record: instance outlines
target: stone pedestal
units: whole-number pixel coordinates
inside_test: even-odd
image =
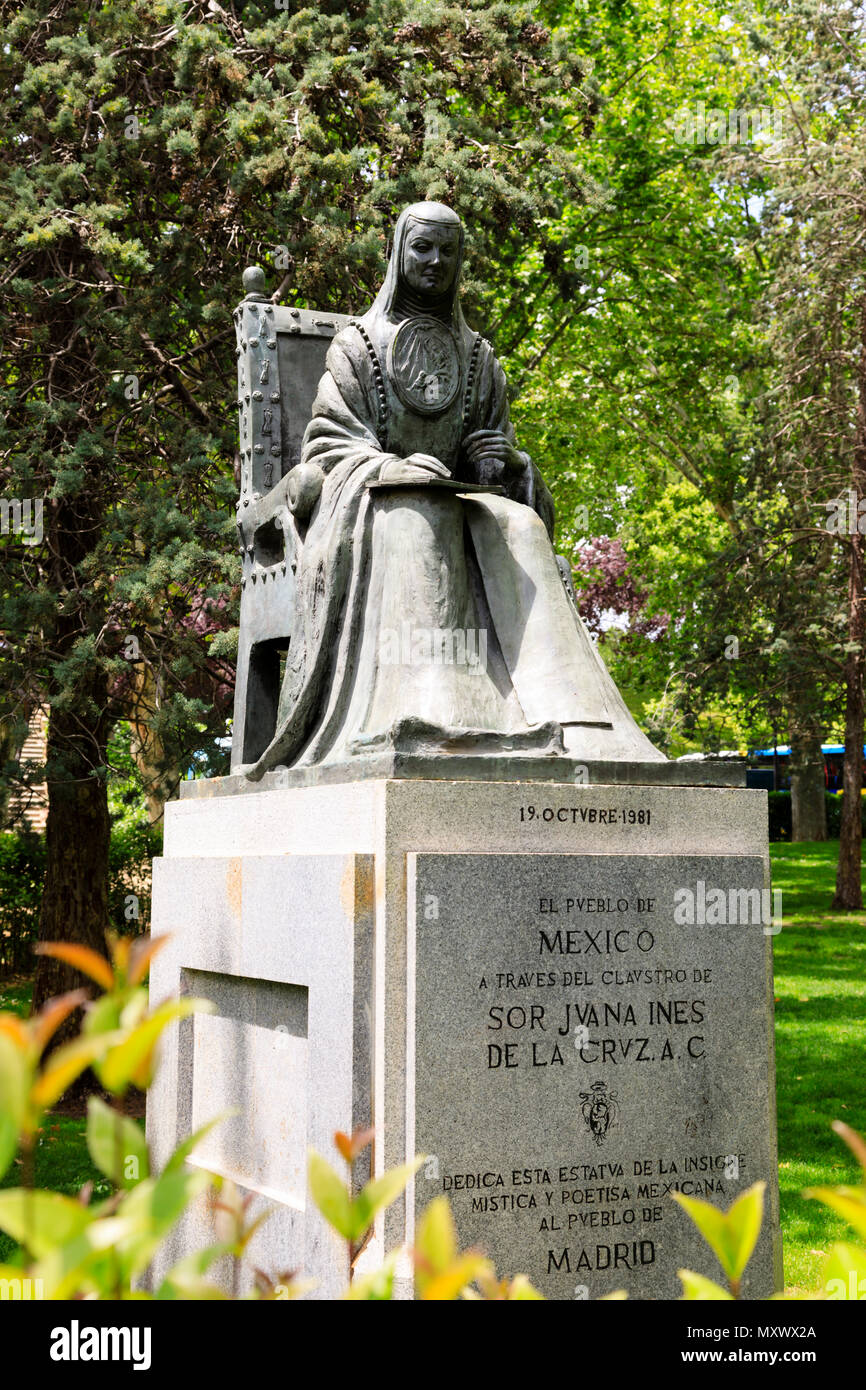
[[[719,1277],[714,1258],[669,1193],[677,1187],[725,1207],[757,1178],[767,1182],[767,1220],[745,1284],[745,1297],[766,1297],[781,1278],[776,1158],[766,794],[731,786],[665,785],[683,769],[655,764],[627,769],[631,781],[482,781],[385,776],[325,785],[188,784],[185,797],[167,808],[164,857],[154,863],[153,932],[173,937],[151,971],[154,1001],[178,992],[205,995],[217,1008],[176,1028],[149,1099],[148,1133],[158,1165],[192,1128],[229,1107],[241,1112],[207,1136],[194,1162],[231,1178],[274,1214],[255,1237],[250,1259],[270,1272],[298,1269],[319,1283],[312,1298],[335,1298],[347,1282],[346,1256],[309,1201],[305,1182],[306,1152],[312,1146],[341,1168],[330,1139],[335,1130],[374,1125],[376,1173],[417,1153],[429,1155],[412,1188],[380,1221],[362,1260],[366,1268],[412,1238],[416,1216],[436,1194],[450,1196],[462,1244],[483,1246],[503,1276],[524,1272],[549,1299],[594,1298],[621,1287],[632,1297],[677,1298],[681,1266]],[[204,1203],[181,1231],[161,1265],[214,1238]],[[400,1289],[411,1297],[411,1264],[405,1260]]]

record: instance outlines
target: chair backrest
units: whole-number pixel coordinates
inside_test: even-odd
[[[244,284],[250,291],[234,312],[237,341],[239,432],[241,471],[240,491],[242,500],[266,495],[299,461],[304,432],[309,421],[318,383],[324,371],[326,352],[334,335],[349,322],[348,316],[275,305],[264,293],[264,275],[255,266],[244,274]]]
[[[332,337],[349,321],[347,316],[275,305],[264,293],[264,273],[256,266],[243,273],[246,296],[234,312],[237,340],[240,477],[238,513],[242,561],[241,599],[232,748],[232,767],[254,762],[266,748],[275,731],[283,664],[289,643],[295,579],[285,531],[278,528],[267,495],[300,460],[302,443]]]

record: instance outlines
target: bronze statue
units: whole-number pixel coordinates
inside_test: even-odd
[[[246,774],[257,779],[269,768],[343,762],[379,751],[534,755],[646,760],[662,758],[636,726],[577,614],[553,552],[553,501],[535,465],[515,444],[503,372],[489,343],[467,326],[458,300],[464,237],[459,216],[441,203],[424,202],[406,208],[397,222],[386,279],[371,309],[337,333],[330,347],[298,463],[282,482],[297,534],[291,631],[273,739]]]

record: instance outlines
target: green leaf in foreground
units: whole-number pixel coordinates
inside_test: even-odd
[[[69,1241],[82,1232],[94,1218],[94,1211],[72,1198],[61,1194],[28,1188],[18,1188],[0,1192],[0,1229],[38,1258],[48,1254],[56,1247]]]
[[[114,1110],[98,1097],[90,1096],[88,1103],[87,1129],[86,1134],[88,1150],[96,1167],[118,1187],[130,1188],[149,1176],[150,1169],[148,1152],[143,1131],[136,1121]]]
[[[738,1283],[752,1254],[760,1232],[763,1213],[763,1197],[766,1183],[758,1182],[741,1194],[725,1213],[703,1200],[676,1193],[671,1195],[691,1218],[717,1257],[726,1276],[732,1284]]]
[[[354,1203],[356,1218],[360,1225],[355,1238],[359,1237],[372,1223],[378,1213],[397,1199],[401,1194],[420,1166],[425,1162],[426,1156],[421,1155],[410,1161],[386,1172],[381,1176],[368,1182],[359,1194]]]
[[[733,1301],[733,1296],[725,1289],[713,1281],[692,1271],[682,1269],[677,1271],[683,1287],[682,1299],[686,1301]]]
[[[347,1241],[355,1239],[355,1213],[348,1188],[326,1161],[314,1151],[310,1151],[308,1167],[308,1179],[311,1193],[315,1204],[330,1226]]]

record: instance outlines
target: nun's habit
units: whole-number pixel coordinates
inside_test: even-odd
[[[463,232],[456,213],[440,204],[424,203],[407,208],[399,218],[385,282],[369,312],[339,333],[331,345],[304,441],[301,465],[318,465],[325,477],[297,555],[295,605],[274,739],[248,775],[258,779],[270,767],[342,762],[379,752],[561,754],[579,758],[662,759],[635,724],[566,593],[551,544],[553,510],[550,494],[527,454],[521,471],[509,474],[500,491],[459,491],[459,483],[479,485],[461,445],[476,430],[495,430],[513,442],[504,375],[489,344],[467,327],[458,301]],[[447,292],[423,296],[403,276],[405,242],[414,227],[436,223],[459,228],[458,266]],[[452,482],[380,485],[382,465],[415,453],[430,454],[448,467]]]

